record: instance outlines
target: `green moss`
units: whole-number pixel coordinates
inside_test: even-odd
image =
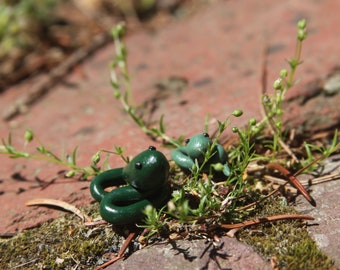
[[[316,244],[309,235],[306,229],[303,221],[297,220],[291,221],[280,221],[258,225],[241,231],[239,235],[240,240],[254,247],[256,251],[266,259],[270,260],[270,258],[275,257],[277,258],[279,265],[279,269],[307,269],[311,270],[315,269],[319,270],[326,269],[324,270],[336,269],[332,261],[318,248]],[[293,213],[295,212],[294,208],[286,205],[284,198],[280,197],[271,198],[266,201],[255,211],[251,215],[254,217],[262,217],[287,213]]]
[[[45,223],[39,227],[21,232],[12,238],[0,240],[0,252],[2,256],[0,263],[0,269],[10,269],[22,265],[21,269],[92,269],[97,265],[103,263],[104,257],[108,253],[117,252],[123,241],[121,237],[112,230],[111,226],[104,225],[87,228],[79,218],[71,214],[68,214],[51,222]],[[280,221],[258,225],[240,231],[238,236],[240,240],[254,247],[258,253],[268,260],[274,256],[278,259],[279,269],[336,269],[331,260],[319,250],[317,246],[307,233],[303,221],[295,220],[291,221]],[[295,212],[294,208],[287,206],[285,198],[279,197],[273,197],[264,201],[252,211],[241,214],[243,220],[248,220],[257,217],[266,217],[278,214]],[[98,216],[98,204],[88,207],[83,211],[95,217]]]
[[[26,230],[22,232],[10,239],[1,240],[0,245],[0,252],[2,255],[0,262],[0,269],[11,269],[20,265],[25,269],[91,269],[98,263],[103,263],[102,256],[110,252],[117,251],[123,239],[115,233],[110,226],[97,226],[94,228],[86,227],[79,218],[71,214],[68,214],[51,222],[45,223],[37,228]],[[97,205],[87,208],[87,212],[94,212],[93,209],[97,209],[99,205]]]

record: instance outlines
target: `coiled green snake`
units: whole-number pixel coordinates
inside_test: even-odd
[[[165,156],[154,147],[150,146],[148,150],[144,151],[135,157],[128,163],[126,167],[113,169],[104,172],[96,176],[92,181],[90,187],[91,194],[96,201],[100,202],[100,213],[103,219],[112,224],[119,225],[135,223],[140,221],[144,216],[143,210],[149,205],[159,208],[166,204],[170,197],[170,190],[168,182],[169,164]],[[107,187],[125,185],[125,186],[117,188],[109,192],[105,191]]]

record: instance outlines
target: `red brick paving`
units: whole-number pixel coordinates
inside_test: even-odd
[[[161,80],[174,76],[185,78],[189,83],[181,93],[169,90],[168,98],[160,102],[159,107],[151,119],[156,120],[164,113],[168,136],[189,135],[203,131],[205,115],[210,114],[211,118],[222,120],[235,109],[244,109],[244,117],[233,120],[232,125],[243,126],[251,116],[260,119],[261,68],[263,47],[268,46],[271,50],[268,60],[268,72],[269,90],[280,69],[287,66],[285,60],[291,56],[294,50],[297,19],[307,18],[309,34],[303,48],[303,64],[296,74],[302,80],[288,95],[292,97],[300,95],[311,81],[326,75],[339,63],[340,33],[339,0],[314,1],[310,0],[294,1],[252,1],[218,1],[207,8],[188,18],[171,24],[156,32],[143,31],[129,36],[126,40],[129,53],[129,65],[132,77],[135,104],[140,104],[152,98],[156,92],[155,84]],[[169,151],[148,138],[121,109],[120,104],[113,98],[109,82],[109,73],[108,64],[115,50],[112,44],[99,51],[71,73],[49,94],[37,104],[29,108],[28,113],[20,116],[9,122],[0,121],[0,137],[6,138],[9,131],[13,136],[13,143],[20,148],[23,144],[23,134],[26,128],[32,129],[39,137],[41,141],[57,153],[70,152],[75,146],[79,146],[79,164],[88,166],[91,156],[99,149],[112,149],[113,145],[124,146],[128,155],[136,155],[151,144],[155,145],[168,155]],[[13,160],[1,155],[0,180],[0,202],[2,209],[0,216],[0,233],[13,232],[58,215],[57,211],[48,211],[36,219],[43,208],[27,208],[24,204],[27,200],[40,197],[61,199],[77,204],[87,204],[91,200],[88,188],[89,182],[55,178],[61,168],[41,162],[34,162],[26,160]],[[1,94],[0,108],[4,108],[24,92],[31,85],[23,84]],[[304,106],[298,106],[293,109],[295,115],[288,115],[292,120],[304,118]],[[36,176],[46,182],[54,180],[54,183],[45,188],[37,187]],[[112,157],[110,161],[112,167],[122,166],[123,162],[117,157]],[[24,177],[25,181],[16,180],[12,177],[15,172]]]

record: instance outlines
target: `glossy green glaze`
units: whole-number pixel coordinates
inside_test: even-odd
[[[207,133],[205,133],[196,135],[191,138],[186,140],[186,146],[180,147],[171,152],[171,156],[172,158],[178,166],[185,170],[190,170],[194,167],[196,160],[199,165],[202,165],[205,159],[205,155],[212,145],[212,141]],[[220,144],[216,144],[212,152],[213,154],[205,165],[203,169],[205,171],[209,171],[210,165],[214,164],[219,163],[223,164],[223,172],[226,176],[230,176],[230,171],[229,167],[227,163],[228,156],[225,150]]]
[[[100,213],[103,219],[110,223],[118,225],[139,222],[143,217],[143,211],[147,205],[151,205],[157,208],[161,207],[166,204],[170,197],[170,189],[168,184],[169,164],[165,156],[154,147],[150,146],[149,149],[141,153],[131,160],[129,164],[124,168],[119,168],[106,171],[95,177],[91,183],[90,190],[92,195],[100,204]],[[126,185],[108,192],[104,191],[107,187],[123,185]]]

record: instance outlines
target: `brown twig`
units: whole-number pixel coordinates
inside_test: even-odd
[[[300,169],[292,175],[296,176],[300,174],[304,171],[306,170],[315,164],[319,162],[324,159],[324,157],[320,157],[316,159],[304,167]]]
[[[279,189],[290,183],[297,189],[302,193],[303,189],[311,199],[311,201],[315,203],[316,204],[315,202],[304,188],[301,183],[295,176],[298,175],[316,163],[320,161],[321,158],[318,158],[292,175],[293,179],[293,183],[296,179],[297,184],[301,187],[302,186],[302,190],[298,189],[291,181],[287,181],[283,179],[267,175],[264,175],[264,178],[272,182],[279,184],[280,186],[279,188],[275,189],[267,195],[259,200],[249,204],[242,207],[237,208],[237,211],[241,211],[249,208],[258,204],[264,200],[270,197],[279,191]],[[336,180],[340,178],[340,174],[332,174],[334,175],[330,175],[317,178],[313,179],[313,184],[318,184],[329,181]],[[285,179],[291,180],[286,175],[290,175],[289,171],[283,167],[279,165],[277,164],[269,164],[269,167],[274,167],[276,168],[273,168],[278,170],[287,178]],[[283,171],[282,172],[282,167],[285,170]],[[306,185],[309,183],[305,183]]]
[[[21,268],[28,265],[33,263],[37,261],[39,259],[36,258],[34,259],[33,259],[27,262],[23,263],[20,264],[13,267],[11,268],[14,269]]]
[[[84,225],[89,227],[94,226],[103,225],[108,224],[108,222],[104,220],[100,220],[96,221],[93,221],[85,222]]]
[[[88,216],[79,210],[79,209],[72,205],[66,202],[58,200],[53,199],[37,198],[39,199],[34,199],[29,201],[24,204],[27,206],[37,206],[41,205],[54,206],[58,207],[73,213],[75,214],[83,220],[89,222],[93,220]]]
[[[259,200],[244,206],[236,209],[237,211],[241,211],[249,208],[256,205],[275,194],[275,193],[279,192],[279,189],[290,183],[305,196],[305,197],[313,206],[316,206],[316,203],[314,200],[304,188],[299,180],[295,176],[299,174],[313,165],[318,162],[323,158],[318,158],[292,175],[290,175],[289,171],[280,165],[278,164],[268,164],[267,167],[269,168],[271,167],[278,170],[289,180],[294,180],[292,181],[287,181],[283,179],[267,175],[264,175],[264,178],[272,182],[279,184],[280,188],[275,189],[271,192]],[[340,179],[340,174],[331,174],[333,175],[328,175],[313,179],[313,184],[318,184],[329,181]],[[300,187],[302,187],[302,189],[297,188],[294,184],[295,182]],[[311,200],[308,200],[304,194],[305,192]],[[305,184],[308,185],[307,181]],[[288,177],[289,174],[291,178]]]
[[[241,211],[249,208],[258,204],[266,199],[270,197],[276,193],[279,192],[279,188],[278,188],[274,190],[262,198],[254,202],[249,204],[242,207],[237,208],[236,211]],[[289,182],[287,182],[282,185],[283,186],[284,186]]]
[[[219,226],[223,229],[231,230],[229,229],[239,229],[254,225],[270,222],[282,220],[302,219],[309,220],[313,220],[315,219],[311,216],[307,215],[295,214],[281,214],[283,215],[279,215],[262,218],[258,218],[243,222],[234,224],[223,224]]]
[[[301,184],[306,186],[307,185],[310,183],[312,185],[316,185],[321,184],[326,182],[335,181],[340,179],[340,174],[329,174],[331,175],[326,175],[311,179],[305,180],[299,180]],[[264,179],[269,181],[275,184],[284,185],[282,184],[287,183],[287,181],[281,178],[270,176],[272,175],[263,175]]]
[[[294,175],[290,173],[287,169],[280,165],[276,163],[269,163],[271,164],[267,164],[267,168],[275,169],[285,176],[285,177],[294,187],[300,191],[300,192],[312,206],[316,207],[316,203],[315,201],[310,195],[308,192]]]
[[[313,185],[320,184],[326,182],[337,180],[339,180],[340,178],[340,174],[333,174],[329,175],[321,176],[312,180],[311,181]]]
[[[124,253],[136,235],[136,232],[131,232],[126,239],[123,244],[119,251],[117,256],[96,268],[95,269],[95,270],[99,270],[103,269],[119,260],[124,257]]]

